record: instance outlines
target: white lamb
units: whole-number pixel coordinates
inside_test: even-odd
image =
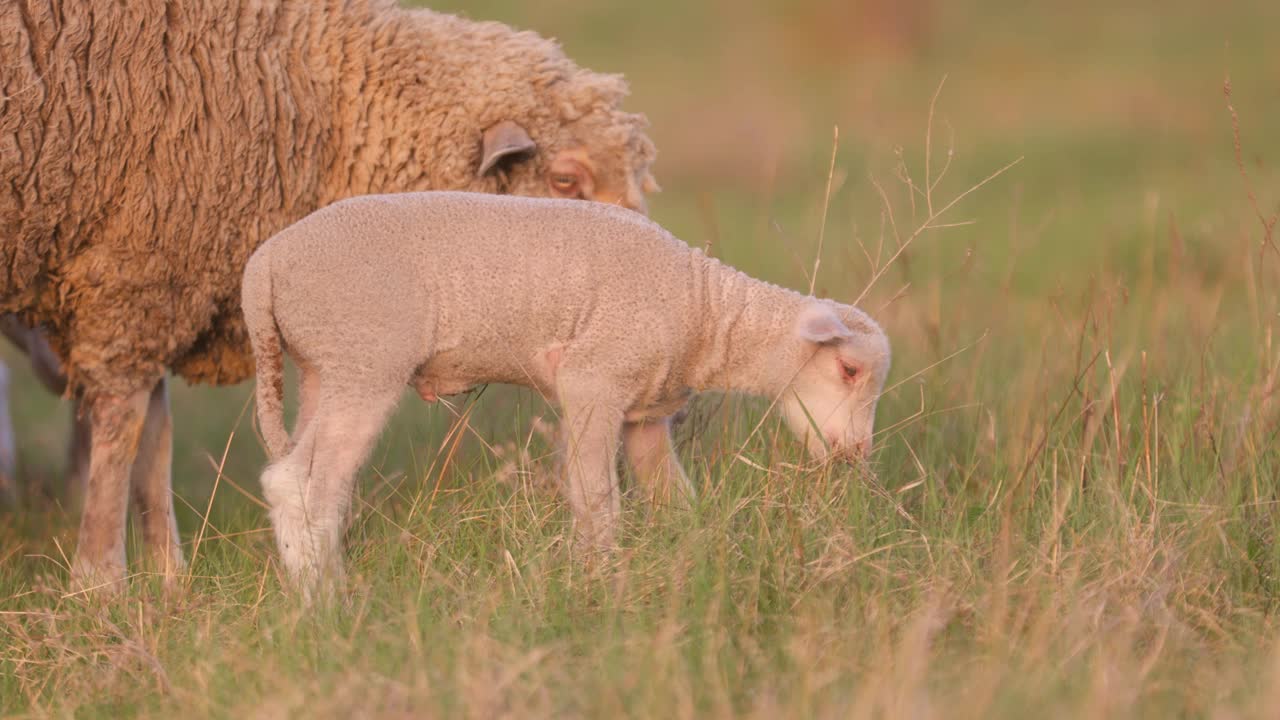
[[[285,568],[307,590],[321,577],[341,576],[340,543],[355,477],[407,382],[428,402],[490,382],[531,386],[559,405],[563,417],[565,489],[579,536],[595,548],[612,546],[620,509],[615,459],[620,441],[640,482],[657,498],[678,500],[692,490],[672,450],[669,419],[694,392],[713,388],[778,398],[788,425],[816,458],[863,456],[870,449],[876,404],[890,365],[889,342],[878,325],[858,309],[760,282],[692,249],[638,213],[605,204],[450,192],[363,196],[341,201],[313,213],[268,240],[250,257],[243,278],[242,303],[257,365],[257,412],[271,462],[261,477]],[[300,411],[292,438],[283,420],[282,348],[300,367]]]

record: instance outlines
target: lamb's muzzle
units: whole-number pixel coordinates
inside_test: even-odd
[[[620,446],[651,496],[679,500],[692,492],[672,449],[669,420],[695,390],[720,389],[777,398],[786,423],[817,459],[849,458],[870,451],[876,403],[890,365],[889,342],[879,327],[859,309],[756,281],[690,248],[639,214],[603,204],[446,192],[357,197],[337,203],[307,217],[267,241],[246,265],[241,302],[259,369],[258,414],[274,462],[262,476],[285,567],[306,587],[342,571],[337,548],[354,478],[406,384],[427,400],[495,381],[533,387],[560,406],[566,493],[580,538],[597,547],[612,546],[620,509],[615,459]],[[290,439],[281,413],[280,352],[287,350],[301,368],[300,419]]]

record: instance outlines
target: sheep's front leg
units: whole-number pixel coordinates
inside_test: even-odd
[[[671,435],[672,418],[663,418],[658,420],[626,423],[623,428],[623,443],[630,465],[638,483],[643,487],[650,501],[655,504],[687,507],[694,496],[694,490],[676,456]]]
[[[0,360],[0,505],[16,505],[18,497],[16,482],[16,445],[9,408],[9,372],[6,365]]]
[[[149,387],[127,395],[102,395],[92,402],[91,415],[94,431],[91,452],[89,480],[81,520],[78,544],[71,570],[72,586],[87,590],[119,590],[126,571],[125,530],[130,474],[142,433],[151,391]]]
[[[132,495],[142,529],[145,552],[152,568],[169,579],[185,568],[185,564],[177,530],[171,484],[172,442],[172,425],[166,379],[161,379],[150,392],[144,423],[132,472]]]
[[[82,507],[89,471],[89,451],[91,444],[91,430],[90,419],[87,412],[82,412],[79,401],[73,397],[71,401],[72,419],[71,437],[67,449],[67,463],[64,480],[64,489],[70,505],[75,508]],[[64,395],[67,387],[67,379],[62,364],[49,345],[44,334],[34,329],[23,328],[25,344],[24,349],[29,354],[33,371],[42,384],[54,395]]]
[[[66,387],[66,379],[60,363],[42,334],[22,323],[16,315],[9,314],[0,316],[0,333],[17,348],[29,356],[31,366],[38,380],[52,393],[62,395]],[[16,474],[16,452],[11,419],[9,413],[8,368],[0,364],[0,502],[14,503],[17,499]]]
[[[66,392],[67,380],[62,364],[45,337],[39,330],[25,327],[21,329],[23,339],[19,346],[29,355],[33,372],[39,381],[52,393],[61,396]]]
[[[560,395],[564,406],[563,431],[565,435],[564,460],[565,492],[573,514],[578,538],[590,546],[600,549],[615,546],[620,507],[619,486],[615,462],[623,423],[622,411],[590,393],[583,391],[567,395],[562,391]]]
[[[60,396],[64,395],[67,387],[67,378],[61,362],[50,346],[44,334],[37,329],[27,327],[14,315],[0,316],[0,333],[19,349],[28,355],[34,375],[49,392]],[[82,505],[89,472],[90,422],[87,412],[82,413],[78,400],[73,398],[71,402],[72,408],[72,433],[68,451],[68,458],[64,487],[69,506],[79,511]]]
[[[67,452],[67,460],[65,490],[70,507],[78,512],[82,509],[90,470],[90,451],[92,440],[91,420],[88,413],[81,410],[79,401],[72,400],[72,416],[71,439]]]

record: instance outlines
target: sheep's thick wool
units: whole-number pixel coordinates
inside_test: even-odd
[[[495,23],[474,22],[425,10],[408,10],[377,0],[322,4],[289,0],[22,0],[0,3],[0,312],[19,312],[28,324],[42,324],[67,368],[70,384],[90,401],[98,395],[122,396],[149,387],[166,369],[197,382],[235,383],[254,369],[238,305],[240,276],[249,254],[271,234],[329,202],[357,194],[435,189],[546,195],[539,173],[556,151],[586,145],[603,170],[630,169],[642,176],[655,155],[639,117],[617,109],[627,89],[620,77],[581,70],[551,41]],[[482,132],[501,121],[517,121],[538,145],[532,156],[479,175]]]

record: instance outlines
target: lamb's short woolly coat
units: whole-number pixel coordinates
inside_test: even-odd
[[[495,23],[478,23],[424,10],[404,10],[382,0],[314,3],[295,0],[18,0],[0,4],[0,312],[20,312],[27,322],[43,324],[66,365],[71,384],[87,395],[124,395],[148,388],[167,367],[192,381],[232,383],[252,375],[253,365],[239,310],[239,282],[245,261],[261,241],[291,222],[334,200],[363,193],[439,189],[546,194],[538,173],[552,152],[577,145],[590,145],[601,172],[627,175],[638,194],[654,154],[639,117],[616,109],[626,90],[621,78],[580,70],[551,41]],[[533,159],[478,177],[482,132],[505,119],[519,122],[538,145]]]
[[[267,335],[254,339],[255,349],[267,345],[276,332],[301,365],[341,374],[356,388],[392,378],[410,382],[429,399],[463,392],[480,383],[510,383],[533,387],[556,400],[556,375],[564,370],[587,372],[616,381],[612,398],[632,421],[668,417],[685,403],[691,390],[725,387],[724,378],[733,377],[735,389],[753,393],[783,387],[811,349],[794,340],[796,317],[814,298],[752,278],[683,243],[642,215],[602,204],[437,192],[358,197],[330,205],[276,235],[252,257],[245,270],[243,305],[251,327]],[[879,328],[860,311],[830,302],[852,331],[882,337]],[[271,432],[279,425],[264,420],[262,429],[275,456],[284,451]],[[279,374],[264,367],[259,381],[274,382]],[[259,351],[259,361],[279,366],[278,357]]]
[[[564,420],[567,495],[586,538],[600,545],[611,544],[619,508],[614,460],[621,441],[633,466],[660,497],[687,483],[670,446],[668,419],[694,391],[718,388],[780,398],[787,421],[817,455],[864,453],[870,446],[875,406],[889,366],[889,345],[882,330],[860,310],[757,281],[682,243],[642,215],[601,204],[435,191],[351,198],[317,211],[268,240],[245,265],[242,305],[258,365],[258,416],[273,464],[261,477],[286,566],[293,575],[308,579],[336,560],[352,479],[407,383],[429,400],[493,381],[534,387],[560,407]],[[299,420],[291,438],[283,424],[283,353],[293,356],[302,371]]]

